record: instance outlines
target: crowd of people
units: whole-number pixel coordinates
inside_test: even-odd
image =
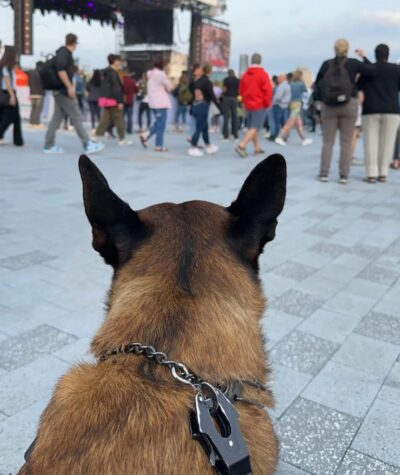
[[[31,107],[29,122],[32,128],[43,128],[41,117],[46,91],[50,90],[54,99],[54,111],[47,127],[43,151],[47,154],[61,154],[65,151],[56,144],[56,133],[61,126],[74,128],[87,154],[99,152],[104,148],[103,137],[118,138],[118,146],[131,146],[133,141],[126,138],[134,131],[134,110],[137,110],[140,143],[146,148],[153,137],[155,152],[167,152],[164,138],[170,110],[174,107],[173,121],[175,132],[188,132],[188,155],[194,157],[217,153],[219,148],[211,142],[210,131],[220,131],[223,141],[233,140],[237,142],[234,148],[237,155],[243,158],[248,157],[248,146],[252,142],[255,155],[264,154],[259,132],[266,128],[266,138],[281,146],[286,146],[292,130],[296,130],[304,147],[313,142],[309,135],[321,127],[322,143],[319,180],[327,183],[337,131],[340,137],[339,183],[347,184],[351,165],[357,163],[353,156],[358,137],[363,133],[366,176],[365,181],[371,184],[386,181],[389,168],[400,169],[400,108],[399,101],[400,79],[400,66],[389,62],[389,47],[380,43],[375,50],[376,62],[371,62],[361,49],[355,51],[361,60],[349,58],[349,43],[343,39],[336,41],[334,58],[324,61],[311,88],[306,87],[302,69],[270,77],[263,67],[261,54],[253,54],[250,65],[239,79],[232,68],[222,82],[212,79],[212,68],[208,65],[194,64],[190,71],[184,71],[177,84],[173,85],[166,73],[166,65],[161,57],[154,59],[152,67],[137,80],[120,55],[110,54],[107,58],[108,66],[103,69],[95,69],[89,79],[76,65],[73,56],[78,44],[77,36],[71,33],[66,36],[65,43],[48,62],[38,62],[35,69],[28,71]],[[20,111],[16,91],[16,53],[14,47],[6,46],[0,65],[0,144],[5,144],[4,135],[9,126],[13,126],[13,141],[16,146],[24,145]],[[90,114],[91,134],[84,127],[84,114]],[[139,105],[134,109],[135,100]]]

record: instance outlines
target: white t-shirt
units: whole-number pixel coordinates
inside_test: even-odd
[[[10,70],[5,66],[3,66],[2,71],[2,78],[1,89],[3,90],[7,90],[7,88],[5,78],[9,76],[10,76]],[[16,78],[15,69],[12,69],[11,72],[11,81],[12,87],[15,91],[16,87]]]

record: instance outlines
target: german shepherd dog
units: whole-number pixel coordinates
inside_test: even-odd
[[[140,355],[121,353],[105,357],[113,348],[121,348],[132,342],[139,342],[166,353],[170,359],[181,362],[194,374],[213,385],[225,384],[231,381],[257,381],[267,384],[268,367],[260,325],[265,303],[258,275],[258,259],[266,243],[274,239],[278,217],[284,206],[286,187],[286,165],[283,156],[272,155],[257,165],[246,180],[236,200],[227,208],[204,201],[192,201],[179,204],[163,203],[135,212],[111,190],[106,179],[90,159],[83,155],[79,161],[85,211],[92,228],[94,248],[114,270],[105,320],[91,343],[91,349],[98,362],[81,364],[73,368],[59,380],[50,402],[41,417],[36,439],[27,453],[20,475],[202,475],[215,473],[201,445],[190,436],[188,416],[194,405],[194,389],[173,378],[168,368]],[[235,403],[242,435],[247,444],[253,475],[273,474],[277,464],[278,444],[270,418],[264,407],[273,407],[273,398],[269,390],[261,391],[251,385],[244,385],[243,399]]]

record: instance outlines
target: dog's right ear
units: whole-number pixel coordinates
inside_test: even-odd
[[[106,262],[116,268],[125,263],[131,256],[134,247],[145,233],[143,225],[137,213],[131,209],[129,205],[122,200],[111,190],[106,179],[97,167],[86,155],[82,155],[79,160],[79,169],[83,186],[83,196],[85,211],[92,228],[93,240],[92,244],[95,250],[99,252]]]

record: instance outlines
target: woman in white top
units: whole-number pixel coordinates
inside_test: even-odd
[[[5,46],[5,50],[2,58],[0,62],[1,96],[0,97],[0,144],[5,144],[4,135],[9,126],[13,123],[13,141],[15,146],[22,146],[24,143],[22,135],[20,111],[16,93],[16,52],[14,47],[10,46]]]

